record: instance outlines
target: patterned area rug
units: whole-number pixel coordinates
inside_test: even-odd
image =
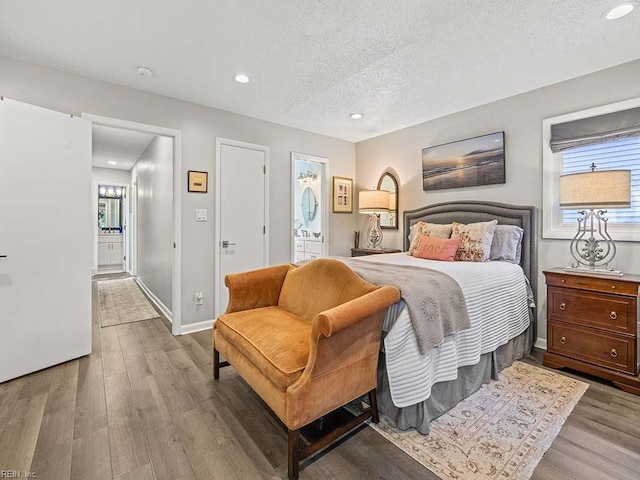
[[[132,278],[120,279],[98,281],[97,285],[99,298],[98,313],[101,327],[106,327],[121,324],[151,319],[160,317],[157,312],[148,301]]]
[[[502,480],[529,479],[538,463],[559,432],[564,422],[588,387],[587,384],[544,369],[520,362],[515,362],[512,366],[500,372],[500,379],[486,384],[477,392],[431,423],[431,432],[427,437],[414,430],[401,431],[386,417],[382,415],[379,424],[370,424],[374,429],[430,470],[445,480]]]

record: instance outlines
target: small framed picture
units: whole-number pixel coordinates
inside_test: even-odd
[[[196,171],[188,170],[188,192],[207,193],[208,189],[208,172]]]
[[[344,177],[333,176],[333,213],[353,213],[353,179]]]

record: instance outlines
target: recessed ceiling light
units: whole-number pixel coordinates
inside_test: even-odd
[[[363,114],[361,113],[353,113],[348,116],[353,119],[359,119],[363,118]]]
[[[238,74],[233,78],[239,83],[247,83],[249,82],[249,78],[247,75],[243,74]]]
[[[117,162],[115,161],[108,161],[108,164],[111,165],[117,165]]]
[[[137,68],[137,72],[139,76],[144,77],[149,77],[153,75],[153,71],[149,68],[144,66],[140,66]]]
[[[626,2],[612,8],[606,11],[604,15],[606,19],[611,20],[615,20],[623,17],[629,14],[639,5],[638,2],[633,1],[631,2]]]

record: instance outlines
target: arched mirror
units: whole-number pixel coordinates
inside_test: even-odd
[[[399,203],[398,199],[399,193],[398,184],[397,180],[391,172],[384,172],[378,181],[377,190],[385,190],[390,192],[390,199],[389,212],[382,213],[380,216],[380,227],[386,229],[398,229],[398,207]]]
[[[318,204],[316,197],[311,187],[306,187],[303,191],[302,196],[302,200],[301,205],[305,227],[315,218]]]

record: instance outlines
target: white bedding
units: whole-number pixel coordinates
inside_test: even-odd
[[[403,253],[359,257],[364,261],[408,265],[430,268],[446,273],[458,282],[464,294],[472,328],[445,337],[441,344],[420,355],[407,308],[403,309],[384,340],[387,368],[392,399],[396,407],[405,407],[424,401],[430,397],[432,385],[436,383],[456,379],[458,367],[477,364],[481,355],[494,350],[525,331],[529,325],[526,279],[521,267],[507,262],[450,262],[434,261],[416,258]]]

